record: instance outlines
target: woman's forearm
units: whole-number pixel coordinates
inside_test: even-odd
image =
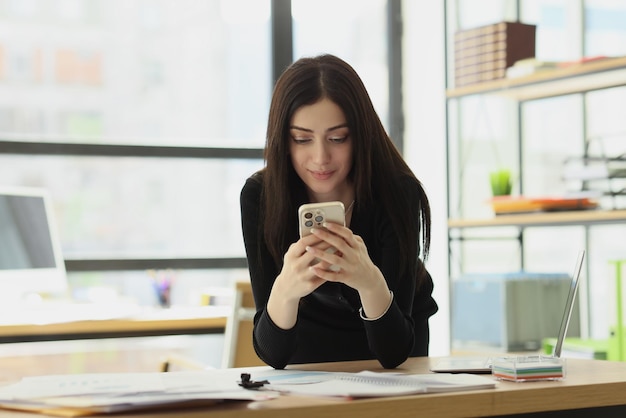
[[[298,311],[299,299],[289,298],[282,290],[279,278],[277,278],[269,297],[267,305],[267,312],[274,324],[285,330],[293,328],[296,324]]]

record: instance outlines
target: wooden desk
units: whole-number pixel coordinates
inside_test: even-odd
[[[530,414],[534,417],[542,416],[574,417],[579,416],[626,417],[626,363],[591,360],[567,359],[567,378],[562,381],[530,382],[524,383],[498,382],[496,389],[488,390],[458,392],[443,394],[429,394],[345,401],[323,398],[285,396],[274,400],[262,402],[230,402],[210,407],[126,414],[116,414],[115,418],[163,418],[167,417],[186,418],[266,418],[289,417],[308,418],[329,417],[353,418],[386,417],[400,418],[407,417],[439,417],[498,416],[516,414]],[[354,362],[330,363],[300,366],[299,369],[355,372],[363,370],[382,371],[376,361],[359,361]],[[427,373],[431,359],[426,358],[412,358],[396,370],[408,373]],[[0,410],[0,418],[15,417],[33,417],[38,415]],[[253,377],[255,368],[240,369],[251,373]]]
[[[229,307],[209,307],[202,307],[159,309],[148,310],[125,317],[106,319],[68,321],[62,322],[45,322],[45,315],[41,318],[43,322],[35,323],[27,323],[0,324],[0,343],[84,339],[171,335],[196,334],[223,333],[225,329],[228,315],[230,311]],[[13,313],[14,320],[19,321],[20,315]]]

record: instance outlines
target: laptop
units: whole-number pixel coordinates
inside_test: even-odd
[[[457,357],[451,357],[434,361],[429,370],[440,373],[472,373],[476,374],[483,373],[491,373],[491,368],[492,358],[482,357],[470,357],[461,356]],[[561,355],[562,347],[566,336],[574,306],[576,296],[579,285],[579,279],[585,254],[583,249],[578,256],[574,270],[559,330],[557,341],[553,350],[552,357],[559,358]]]
[[[2,186],[0,190],[0,284],[2,291],[0,298],[3,306],[21,304],[32,295],[51,296],[64,296],[68,288],[65,265],[57,232],[50,194],[45,189],[10,187]]]

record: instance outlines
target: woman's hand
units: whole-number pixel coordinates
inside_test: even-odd
[[[371,260],[366,247],[361,237],[352,233],[350,229],[334,223],[328,223],[324,226],[328,229],[312,228],[312,234],[316,236],[318,240],[326,243],[326,247],[334,247],[337,251],[333,253],[325,251],[321,246],[307,246],[305,250],[313,256],[321,260],[320,264],[316,264],[310,268],[317,276],[329,281],[341,282],[359,291],[376,287],[383,278],[378,269]]]
[[[311,293],[324,283],[324,279],[319,277],[309,268],[314,262],[316,257],[305,249],[309,247],[319,247],[321,251],[329,246],[314,235],[308,235],[291,244],[283,259],[283,267],[275,281],[268,301],[267,308],[268,313],[276,325],[284,329],[289,329],[294,326],[297,318],[298,305],[301,298]]]
[[[384,277],[378,267],[374,264],[369,256],[366,245],[361,237],[352,233],[350,229],[334,223],[329,223],[325,226],[327,230],[316,228],[311,231],[320,240],[337,249],[335,253],[327,252],[317,246],[307,246],[306,251],[322,261],[309,269],[318,277],[328,281],[341,282],[353,288],[359,292],[364,311],[367,317],[374,318],[385,312],[391,300],[390,292]]]

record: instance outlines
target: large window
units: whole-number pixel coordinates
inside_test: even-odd
[[[0,2],[0,137],[6,148],[15,143],[33,142],[34,151],[31,155],[0,154],[0,181],[4,184],[47,188],[52,191],[65,258],[72,260],[167,259],[244,258],[238,211],[238,193],[247,175],[263,166],[259,151],[255,158],[211,158],[210,147],[227,149],[263,148],[265,124],[271,91],[270,0],[139,0],[117,1],[95,0],[30,0]],[[147,271],[69,272],[77,298],[94,298],[93,288],[102,286],[121,294],[131,292],[147,303],[151,301]],[[179,290],[214,274],[193,270],[169,272],[176,275]],[[111,145],[144,145],[163,157],[146,158],[144,149],[123,148],[117,157],[109,156]],[[72,144],[103,145],[89,150],[83,155],[64,155]],[[215,275],[224,278],[246,274],[241,270]],[[190,297],[186,290],[173,297],[185,303]],[[174,147],[182,149],[183,156],[177,159]],[[225,280],[207,280],[204,285],[221,283]],[[49,143],[57,148],[37,148]]]
[[[8,0],[0,2],[0,184],[45,188],[51,191],[74,296],[83,299],[128,295],[144,303],[156,303],[150,287],[154,275],[176,276],[173,303],[196,303],[205,292],[216,294],[215,288],[247,275],[239,212],[239,193],[247,176],[263,166],[262,153],[277,52],[272,36],[277,26],[294,27],[292,58],[323,52],[335,53],[352,63],[364,79],[383,120],[388,120],[389,100],[386,43],[386,0],[344,1],[337,6],[348,13],[328,13],[324,3],[272,0]],[[293,17],[289,22],[273,20],[272,9],[290,5]]]

